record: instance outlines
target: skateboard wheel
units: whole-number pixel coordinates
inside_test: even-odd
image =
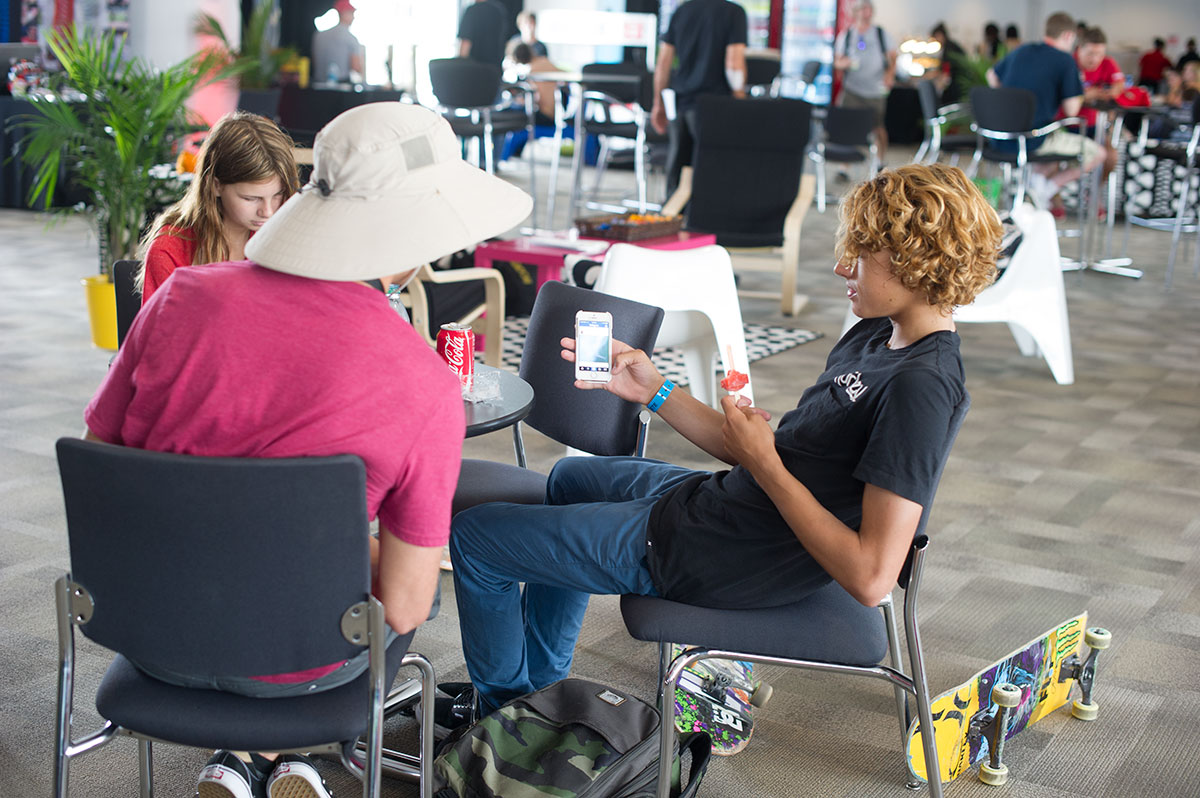
[[[769,684],[765,682],[759,682],[755,687],[749,698],[750,704],[756,708],[760,708],[764,707],[773,695],[773,687]]]
[[[1091,627],[1086,630],[1085,635],[1085,643],[1093,649],[1102,650],[1108,648],[1111,642],[1111,633],[1106,629],[1099,627]]]
[[[1092,721],[1097,718],[1099,706],[1096,702],[1089,703],[1085,703],[1079,700],[1075,700],[1072,705],[1072,715],[1079,720],[1088,721]]]
[[[999,706],[1004,707],[1015,707],[1019,706],[1022,696],[1021,689],[1010,683],[999,683],[994,686],[991,696],[992,701]]]
[[[1002,763],[997,768],[992,768],[988,763],[983,763],[980,768],[979,779],[984,783],[993,786],[999,786],[1005,784],[1008,778],[1008,767]]]

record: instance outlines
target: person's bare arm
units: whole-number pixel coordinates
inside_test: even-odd
[[[989,87],[996,88],[1002,87],[1002,83],[1000,79],[992,68],[988,68],[986,75],[987,82]]]
[[[372,546],[372,555],[378,550],[378,562],[373,564],[373,572],[377,572],[374,590],[376,597],[384,604],[387,623],[399,634],[407,634],[427,619],[436,593],[442,547],[421,547],[404,542],[380,525],[378,546]]]
[[[357,73],[365,78],[365,61],[363,53],[360,51],[351,55],[350,64],[350,70]]]
[[[109,443],[97,435],[89,428],[85,428],[83,439],[85,440],[103,443]]]
[[[725,71],[733,96],[737,98],[742,98],[746,96],[745,88],[747,75],[746,52],[746,46],[743,42],[726,46],[725,59]]]
[[[898,576],[922,514],[922,505],[869,483],[864,487],[862,524],[857,532],[844,524],[821,505],[807,488],[786,469],[775,448],[773,433],[763,419],[736,406],[730,397],[722,400],[727,421],[723,430],[725,447],[748,470],[776,507],[798,540],[830,576],[864,606],[875,606],[890,592]]]
[[[896,63],[898,55],[897,51],[893,50],[886,53],[886,58],[887,64],[885,68],[884,79],[885,86],[890,90],[894,85],[895,81]]]
[[[1070,117],[1077,116],[1082,108],[1083,96],[1075,96],[1075,97],[1065,99],[1060,106],[1065,116]]]
[[[459,48],[458,57],[463,58],[468,58],[471,50],[472,44],[471,40],[463,39],[459,39]]]
[[[660,135],[666,133],[668,122],[663,97],[663,92],[669,85],[671,68],[675,57],[675,47],[664,42],[660,44],[653,80],[654,97],[651,112],[651,124]]]

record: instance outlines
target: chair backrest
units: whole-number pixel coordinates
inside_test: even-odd
[[[1030,90],[1018,88],[1004,88],[974,87],[970,93],[970,101],[975,121],[979,127],[988,130],[1010,133],[1024,132],[1033,129],[1036,110],[1036,97]]]
[[[767,99],[745,100],[715,96],[702,96],[697,107],[697,139],[693,160],[693,183],[688,212],[688,229],[716,233],[719,242],[731,245],[757,245],[769,243],[752,241],[755,236],[777,237],[781,243],[784,220],[798,193],[810,132],[812,108],[808,103],[793,99]]]
[[[746,82],[747,87],[758,86],[770,86],[780,74],[781,68],[781,61],[778,52],[762,52],[754,54],[747,53],[746,58],[747,75]]]
[[[626,62],[624,63],[596,63],[584,65],[581,70],[583,90],[599,91],[612,96],[623,103],[638,103],[648,112],[652,105],[652,73],[641,64]],[[635,82],[623,80],[617,81],[603,79],[612,75],[623,76],[633,76],[639,79]]]
[[[834,106],[829,108],[823,124],[826,143],[843,146],[864,147],[869,145],[872,133],[879,124],[876,111],[868,108],[850,108]]]
[[[136,274],[141,262],[137,260],[117,260],[113,267],[113,277],[116,300],[118,347],[122,344],[134,319],[139,311],[142,303],[142,291],[136,287]]]
[[[431,59],[429,68],[432,90],[440,105],[449,108],[477,108],[495,105],[500,88],[502,73],[500,65],[483,63],[463,58]]]
[[[993,322],[1007,320],[1011,307],[1029,307],[1030,302],[1045,303],[1060,301],[1065,315],[1065,287],[1062,271],[1059,267],[1060,253],[1056,225],[1050,213],[1024,204],[1013,209],[1012,219],[1021,230],[1022,238],[1006,267],[994,284],[981,291],[972,303],[954,309],[955,322]]]
[[[915,545],[911,549],[899,576],[898,584],[907,591],[911,574],[912,557],[916,549],[923,548],[922,541],[926,539],[925,530],[933,503],[933,498],[943,473],[955,440],[969,409],[971,401],[969,394],[964,391],[963,397],[955,408],[948,424],[945,446],[934,479],[934,493],[931,493],[929,501],[924,508],[914,538]]]
[[[632,455],[637,447],[639,404],[625,401],[604,390],[581,390],[574,387],[574,365],[562,359],[560,339],[574,337],[575,314],[580,310],[607,311],[613,315],[613,337],[648,353],[652,352],[663,318],[663,309],[595,291],[550,281],[539,290],[530,318],[518,374],[534,388],[534,406],[525,423],[551,438],[570,447],[598,455]]]
[[[801,71],[801,79],[806,85],[810,85],[815,81],[819,74],[822,66],[822,62],[818,60],[810,60],[805,63]]]
[[[56,446],[65,501],[72,580],[89,591],[96,613],[80,629],[91,639],[134,660],[168,670],[196,675],[250,676],[309,669],[348,658],[363,650],[342,638],[342,613],[370,595],[370,575],[364,465],[356,456],[284,459],[212,458],[162,453],[64,438]]]
[[[917,83],[917,91],[923,119],[928,123],[938,117],[938,104],[937,91],[931,80],[922,80]]]
[[[750,376],[743,324],[731,260],[728,251],[717,245],[677,251],[654,250],[629,244],[614,244],[607,252],[595,288],[599,291],[661,307],[666,313],[658,338],[658,346],[681,347],[700,339],[715,339],[715,347],[707,347],[718,353],[723,372],[734,368]],[[752,399],[752,381],[738,392]]]

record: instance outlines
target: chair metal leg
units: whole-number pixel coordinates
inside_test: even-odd
[[[703,657],[694,653],[681,653],[668,669],[665,677],[660,683],[660,696],[659,763],[656,791],[657,798],[670,798],[675,740],[675,702],[672,694],[674,686],[686,665]]]
[[[601,184],[611,153],[610,145],[608,136],[600,136],[600,146],[594,178],[594,182],[589,195],[589,202],[595,202],[598,196],[600,190]]]
[[[149,740],[138,738],[138,754],[140,798],[153,798],[152,744]]]
[[[640,119],[635,144],[635,176],[638,194],[638,213],[645,214],[647,209],[647,180],[645,151],[646,147],[645,138],[645,115],[643,111]]]
[[[484,165],[485,171],[489,174],[495,174],[494,155],[494,143],[493,139],[494,131],[490,109],[485,108],[482,113],[483,117],[483,140],[481,144],[484,155]]]
[[[56,581],[55,588],[58,625],[59,665],[55,739],[54,792],[55,798],[66,798],[68,790],[69,760],[68,749],[70,738],[74,675],[74,657],[75,651],[72,627],[69,620],[70,612],[68,592],[68,578],[64,575]]]
[[[826,184],[827,180],[826,169],[826,162],[823,150],[823,145],[818,144],[818,148],[814,151],[813,156],[817,164],[817,200],[818,212],[824,213],[826,208]]]
[[[879,605],[884,614],[888,639],[889,654],[891,666],[898,671],[902,671],[901,654],[892,597],[890,593]],[[898,685],[893,685],[901,736],[901,752],[904,753],[907,743],[907,733],[909,722],[909,711],[906,692]]]
[[[905,598],[905,629],[911,665],[911,677],[914,689],[920,727],[929,732],[921,734],[925,756],[927,779],[931,798],[942,798],[943,794],[941,782],[936,739],[932,732],[934,728],[920,636],[916,618],[916,591],[912,586],[920,584],[924,552],[920,549],[914,553],[909,585]]]
[[[514,447],[517,465],[522,468],[527,468],[527,463],[526,454],[521,430],[522,424],[519,422],[513,425]]]

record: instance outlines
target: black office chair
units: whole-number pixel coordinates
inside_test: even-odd
[[[876,678],[893,685],[900,729],[901,755],[898,761],[903,764],[912,715],[905,693],[913,694],[922,728],[933,728],[929,694],[917,620],[917,601],[928,538],[923,534],[931,507],[925,506],[909,556],[897,580],[904,593],[904,613],[910,673],[903,672],[892,600],[890,594],[876,609],[863,606],[834,581],[798,603],[760,610],[729,610],[698,607],[654,597],[626,595],[621,598],[622,617],[632,637],[659,644],[660,753],[673,751],[675,738],[673,689],[685,666],[702,659],[728,659]],[[940,480],[950,449],[970,405],[969,397],[964,397],[949,422],[946,446],[936,478]],[[937,749],[933,735],[922,735],[928,773],[938,773]],[[670,796],[669,760],[658,771],[658,798]],[[942,798],[941,782],[936,776],[929,784],[931,797]],[[692,647],[670,660],[671,643],[684,643]],[[891,665],[879,664],[887,657]]]
[[[1058,154],[1042,154],[1029,150],[1028,141],[1068,126],[1080,126],[1084,121],[1078,117],[1070,117],[1054,121],[1039,128],[1034,128],[1036,105],[1035,95],[1027,89],[975,87],[970,91],[970,101],[975,122],[971,125],[979,138],[974,158],[977,163],[980,159],[1001,164],[1006,190],[1015,177],[1016,185],[1012,193],[1012,207],[1019,205],[1025,197],[1031,163],[1055,163],[1072,160],[1083,166],[1083,148],[1075,158]],[[990,142],[1017,142],[1016,151],[998,148]],[[1083,225],[1085,203],[1081,199],[1079,206],[1081,230]]]
[[[667,138],[653,130],[649,123],[649,117],[653,104],[653,74],[643,66],[635,63],[596,63],[582,66],[582,82],[584,109],[584,133],[598,137],[600,145],[594,181],[587,207],[606,207],[597,202],[601,181],[613,155],[612,140],[633,141],[634,170],[637,189],[637,208],[639,213],[646,213],[648,175],[647,148],[652,144],[665,142]],[[613,109],[622,108],[633,115],[633,121],[621,121],[613,118]],[[606,79],[615,76],[625,78],[621,80]]]
[[[826,163],[830,161],[843,164],[867,163],[867,179],[878,171],[880,165],[874,131],[879,123],[878,116],[874,110],[866,108],[848,108],[833,106],[827,109],[824,119],[819,123],[815,147],[809,152],[816,165],[816,189],[818,210],[823,213],[828,199],[826,191],[827,182]]]
[[[534,389],[535,401],[532,411],[523,423],[571,449],[598,455],[644,455],[650,413],[640,406],[602,390],[583,391],[574,387],[574,366],[560,357],[560,338],[573,337],[575,314],[580,310],[612,312],[614,337],[648,353],[652,352],[664,315],[663,309],[558,282],[549,282],[539,290],[530,318],[519,373]],[[518,466],[489,461],[464,459],[453,506],[454,512],[489,501],[543,503],[545,496],[546,476],[526,468],[520,424],[514,427]]]
[[[943,135],[942,126],[954,121],[966,120],[970,118],[970,109],[966,103],[953,103],[939,107],[936,89],[931,81],[923,80],[916,85],[925,129],[922,142],[914,158],[914,163],[923,164],[936,163],[943,152],[950,154],[951,158],[950,165],[957,165],[960,154],[967,152],[975,153],[977,147],[977,136],[973,134],[957,134]],[[972,161],[972,169],[977,168],[977,162]]]
[[[136,274],[141,262],[137,260],[117,260],[113,266],[113,279],[115,292],[118,347],[122,344],[134,319],[139,311],[142,303],[142,293],[136,284]]]
[[[728,97],[708,96],[700,98],[697,108],[697,138],[692,166],[683,169],[679,189],[668,201],[664,213],[687,206],[687,230],[716,234],[718,245],[733,249],[782,247],[782,259],[770,264],[738,263],[739,268],[781,273],[780,294],[740,291],[743,296],[778,298],[783,315],[795,315],[807,300],[796,292],[801,226],[813,199],[813,176],[803,174],[812,116],[812,105],[792,98],[741,100]]]
[[[433,94],[456,135],[462,138],[480,138],[483,163],[479,165],[490,173],[494,173],[494,136],[526,128],[531,142],[534,134],[536,94],[531,87],[503,83],[499,65],[487,64],[464,58],[431,59],[429,68]],[[531,194],[537,198],[533,154],[529,157]],[[514,99],[521,99],[524,108],[518,110],[511,107]],[[536,219],[536,207],[532,215]]]
[[[746,91],[748,95],[753,97],[768,96],[773,97],[778,96],[778,80],[781,70],[781,58],[778,50],[763,49],[746,53]]]
[[[142,795],[152,795],[151,743],[161,742],[205,748],[333,754],[364,783],[364,796],[379,796],[385,693],[402,664],[421,670],[421,696],[433,697],[434,669],[422,655],[406,652],[411,635],[399,636],[386,651],[383,606],[372,596],[364,465],[354,456],[284,459],[210,458],[161,453],[65,438],[56,443],[66,509],[71,571],[56,581],[59,651],[55,775],[55,798],[67,796],[69,760],[121,735],[138,740]],[[342,687],[293,698],[251,698],[217,690],[177,687],[144,674],[133,662],[176,672],[229,677],[300,671],[354,657],[365,648],[369,651],[369,671]],[[96,692],[96,708],[105,725],[92,735],[76,739],[73,732],[76,627],[94,642],[117,653]],[[391,753],[389,768],[421,779],[421,796],[431,796],[432,700],[422,701],[420,757]],[[365,738],[365,759],[355,751],[358,739]]]

